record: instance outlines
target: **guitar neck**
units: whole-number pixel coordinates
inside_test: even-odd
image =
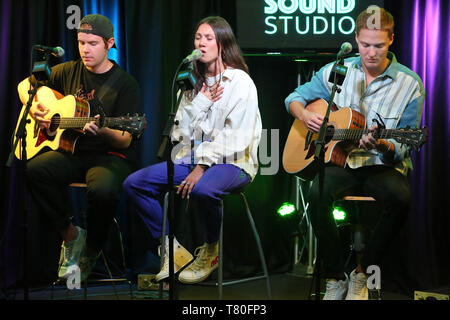
[[[90,122],[95,121],[98,126],[100,123],[100,119],[97,119],[93,117],[66,117],[60,119],[59,128],[64,129],[82,129],[85,125],[86,124]],[[106,127],[114,127],[116,122],[116,118],[109,117],[105,117],[103,120],[103,126]]]
[[[359,140],[364,134],[368,134],[370,131],[367,129],[335,129],[332,133],[332,140]],[[400,135],[404,134],[404,132],[400,130],[394,129],[382,129],[377,132],[376,139],[387,139],[394,138]]]

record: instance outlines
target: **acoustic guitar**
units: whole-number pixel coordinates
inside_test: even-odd
[[[333,164],[341,167],[345,166],[347,157],[350,151],[358,147],[358,142],[361,136],[370,132],[366,128],[366,119],[362,114],[348,107],[344,107],[336,111],[330,112],[329,119],[325,134],[324,161],[325,164]],[[316,174],[319,168],[318,160],[314,157],[315,151],[315,142],[319,134],[310,132],[301,120],[296,119],[292,126],[287,139],[283,153],[283,166],[286,172],[296,175],[305,180],[312,180]],[[411,146],[415,149],[418,149],[426,142],[428,133],[426,127],[422,129],[412,129],[408,128],[396,129],[387,129],[383,128],[376,130],[373,134],[376,139],[394,139],[398,142]],[[327,108],[327,102],[320,99],[306,106],[308,110],[325,116]]]
[[[82,129],[87,122],[95,121],[99,127],[106,127],[122,131],[126,131],[134,135],[138,136],[142,134],[146,127],[146,122],[145,115],[124,116],[120,117],[106,117],[102,116],[99,118],[90,117],[90,110],[89,103],[72,95],[64,96],[58,92],[47,87],[43,86],[38,89],[33,103],[39,101],[44,103],[51,111],[44,117],[51,120],[48,130],[39,128],[38,123],[29,115],[27,115],[26,132],[26,155],[28,161],[44,148],[69,152],[74,152],[75,145],[78,138],[83,133]],[[24,112],[26,111],[26,105],[23,105],[15,131],[17,131]],[[20,143],[15,151],[15,156],[20,160],[22,155]]]

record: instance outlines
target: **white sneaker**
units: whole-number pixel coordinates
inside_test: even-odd
[[[326,292],[324,296],[323,300],[343,300],[346,296],[348,289],[348,279],[346,274],[346,280],[327,279],[326,282]]]
[[[188,251],[175,240],[174,243],[174,275],[193,260],[192,254]],[[165,279],[169,277],[169,250],[168,241],[166,241],[165,250],[163,265],[159,273],[155,276],[155,280],[159,282],[160,281]],[[161,245],[158,250],[161,256]]]
[[[195,261],[180,273],[178,278],[180,282],[187,284],[192,284],[200,282],[206,279],[218,266],[218,241],[214,244],[210,245],[206,244],[206,243],[196,249],[195,252],[196,257]]]
[[[70,267],[75,266],[73,265],[78,265],[80,257],[82,252],[85,247],[86,239],[86,230],[85,230],[77,226],[76,227],[78,230],[78,234],[76,238],[71,242],[67,242],[63,241],[61,248],[60,261],[60,265],[58,273],[59,278],[63,278],[68,277],[71,273]]]
[[[349,285],[349,289],[346,298],[346,300],[368,300],[368,291],[367,282],[368,276],[366,276],[363,272],[357,273],[353,270],[350,275]]]

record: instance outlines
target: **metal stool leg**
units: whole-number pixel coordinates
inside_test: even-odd
[[[223,224],[224,210],[223,199],[221,203],[222,207],[222,222],[220,231],[219,250],[219,259],[218,278],[218,282],[219,300],[221,300],[223,296],[223,285],[229,285],[266,278],[266,286],[268,299],[272,299],[270,280],[266,263],[259,235],[256,228],[248,203],[244,194],[240,193],[243,199],[246,209],[247,214],[256,242],[261,262],[261,265],[265,276],[259,276],[232,281],[226,282],[223,281]]]
[[[224,207],[223,200],[221,200],[222,215],[221,219],[221,223],[219,241],[219,259],[218,278],[218,299],[222,301],[223,295],[223,227]]]
[[[164,199],[163,216],[161,241],[160,256],[160,270],[163,266],[163,260],[165,253],[165,241],[166,243],[165,231],[167,226],[168,206],[169,196],[169,192],[166,192]],[[159,283],[158,295],[159,299],[163,299],[163,282]]]
[[[271,288],[269,276],[267,266],[264,255],[260,238],[255,225],[248,203],[244,194],[245,193],[241,193],[241,195],[244,201],[249,221],[254,234],[260,257],[261,263],[266,281],[267,293],[268,299],[272,299],[271,292]]]
[[[118,234],[120,243],[121,254],[122,258],[122,266],[125,272],[126,272],[127,269],[126,264],[125,251],[123,245],[123,240],[122,235],[120,231],[119,224],[115,217],[114,220]],[[133,294],[132,285],[131,281],[127,280],[128,284],[129,284],[130,298],[131,299],[133,299]]]

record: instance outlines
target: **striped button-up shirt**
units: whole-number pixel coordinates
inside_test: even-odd
[[[341,92],[335,95],[334,102],[338,108],[348,107],[361,113],[367,118],[366,126],[370,128],[373,119],[381,119],[388,129],[404,128],[408,126],[412,128],[420,127],[425,94],[424,88],[420,77],[408,68],[398,63],[394,54],[389,51],[387,58],[391,61],[387,69],[367,86],[365,73],[361,65],[360,57],[353,57],[345,60],[345,64],[348,68],[345,80],[341,86]],[[388,159],[375,150],[353,149],[347,159],[347,165],[352,168],[371,165],[387,165],[395,168],[405,174],[413,167],[410,158],[410,148],[392,139],[388,139],[395,147],[394,157]],[[309,82],[300,86],[284,100],[289,113],[289,104],[293,101],[298,101],[306,105],[319,98],[329,101],[333,84],[328,80],[334,63],[330,63],[321,68]]]

